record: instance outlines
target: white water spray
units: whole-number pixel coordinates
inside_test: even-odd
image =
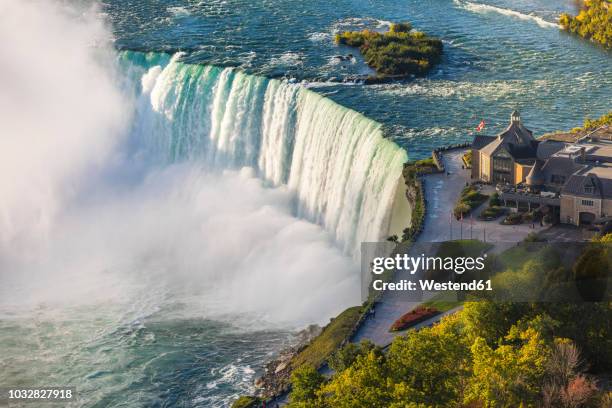
[[[259,176],[273,186],[288,185],[297,197],[297,215],[324,226],[346,253],[358,254],[360,242],[384,239],[387,232],[394,196],[400,182],[402,165],[406,160],[406,153],[392,142],[383,137],[380,124],[300,86],[250,75],[231,69],[182,64],[175,55],[162,69],[148,94],[149,77],[161,69],[158,65],[146,66],[143,106],[143,119],[140,132],[145,138],[155,138],[156,153],[172,160],[198,157],[220,169],[247,166],[256,168]],[[140,56],[134,53],[125,53],[126,60],[137,60]]]

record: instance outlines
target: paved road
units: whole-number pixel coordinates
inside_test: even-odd
[[[541,227],[537,223],[533,229],[531,225],[525,224],[514,226],[500,225],[499,220],[491,221],[480,221],[475,217],[486,207],[487,202],[473,212],[475,216],[459,221],[452,217],[452,210],[461,191],[470,180],[470,170],[462,169],[461,157],[465,150],[455,150],[445,153],[444,158],[445,165],[450,174],[433,174],[425,177],[425,194],[428,204],[424,231],[419,238],[419,242],[437,242],[455,239],[467,239],[471,238],[493,243],[522,241],[531,232],[540,232],[548,227]],[[492,193],[494,189],[485,187],[487,194]]]
[[[435,174],[426,176],[424,180],[427,209],[424,229],[418,238],[417,243],[423,245],[431,243],[463,238],[467,239],[471,238],[488,241],[496,245],[495,250],[500,251],[524,239],[529,232],[540,231],[546,228],[538,225],[533,230],[530,225],[508,226],[499,224],[500,220],[494,221],[480,221],[476,219],[466,219],[461,222],[454,219],[450,214],[461,191],[470,179],[469,170],[461,169],[463,150],[455,150],[446,153],[443,157],[447,171],[451,174]],[[390,333],[389,329],[395,320],[418,305],[420,301],[409,301],[403,292],[385,291],[375,309],[375,315],[364,322],[352,339],[353,343],[367,339],[380,346],[388,345],[398,333]],[[458,309],[454,309],[415,326],[417,328],[431,325],[447,314],[454,313]],[[393,278],[396,282],[404,278],[399,273]]]

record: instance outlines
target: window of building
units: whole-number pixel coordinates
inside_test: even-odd
[[[559,175],[554,175],[554,173],[551,177],[551,183],[560,185],[564,184],[566,180],[565,176]]]
[[[495,172],[494,175],[493,179],[495,182],[502,183],[512,183],[512,179],[510,174],[509,173],[501,172]]]
[[[591,200],[582,200],[582,202],[581,202],[583,206],[593,206],[594,204],[595,203]]]
[[[585,186],[584,189],[585,193],[592,194],[594,193],[594,186]]]
[[[494,172],[507,173],[511,173],[513,164],[511,159],[507,158],[497,157],[497,156],[493,158],[493,168]]]

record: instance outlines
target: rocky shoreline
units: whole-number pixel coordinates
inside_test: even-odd
[[[322,328],[317,325],[310,325],[298,333],[295,345],[280,351],[278,357],[267,363],[264,367],[264,372],[260,377],[256,379],[254,384],[256,388],[255,396],[264,399],[274,398],[289,391],[291,370],[292,372],[291,360],[306,347],[322,332]]]

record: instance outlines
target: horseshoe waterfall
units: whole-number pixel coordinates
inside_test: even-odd
[[[284,81],[247,74],[233,68],[189,64],[180,62],[180,53],[171,57],[165,54],[124,51],[120,54],[121,63],[135,80],[141,79],[138,88],[139,100],[135,133],[139,139],[139,144],[164,161],[198,160],[215,170],[250,167],[270,186],[287,186],[294,195],[296,215],[323,226],[346,253],[355,255],[361,242],[383,239],[388,232],[393,204],[400,186],[402,164],[407,160],[406,152],[393,142],[384,138],[380,124],[302,86]]]

